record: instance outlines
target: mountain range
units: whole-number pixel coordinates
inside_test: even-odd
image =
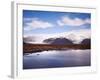
[[[42,42],[49,44],[54,44],[65,45],[69,45],[74,44],[71,40],[64,38],[58,38],[52,39],[54,38],[50,38],[45,40]],[[85,39],[81,41],[80,44],[84,44],[88,45],[92,42],[91,41],[90,39]]]
[[[73,31],[60,33],[58,34],[59,33],[51,34],[36,34],[28,35],[24,35],[23,40],[25,43],[40,44],[81,44],[79,43],[83,44],[85,43],[85,44],[90,42],[91,35],[91,31],[89,30],[76,30],[78,31]]]
[[[64,45],[68,45],[75,44],[73,41],[63,37],[61,38],[62,37],[58,38],[52,38],[44,39],[42,43],[43,45],[43,43],[46,44],[55,44]],[[85,45],[90,44],[91,44],[91,39],[89,38],[85,38],[87,39],[83,39],[80,43],[77,44],[87,44]],[[25,42],[23,43],[32,43],[33,42],[34,44],[35,39],[34,39],[31,37],[32,38],[28,37],[26,39],[25,37],[23,41]]]

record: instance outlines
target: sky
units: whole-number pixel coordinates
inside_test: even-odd
[[[46,35],[53,36],[53,35],[57,35],[60,34],[58,35],[64,34],[62,35],[66,34],[66,35],[70,33],[71,34],[73,35],[69,38],[72,38],[74,34],[75,35],[79,35],[78,39],[79,38],[83,36],[88,36],[88,37],[90,36],[91,22],[91,14],[89,13],[83,13],[67,12],[61,12],[45,11],[41,11],[27,10],[23,10],[23,26],[24,36],[29,35],[45,35],[47,37]],[[81,36],[78,34],[82,34]]]

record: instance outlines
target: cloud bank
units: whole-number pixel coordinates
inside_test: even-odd
[[[39,43],[44,44],[43,41],[44,40],[50,38],[66,38],[70,40],[74,43],[78,43],[77,44],[81,42],[83,40],[87,38],[90,38],[91,36],[91,30],[87,29],[83,29],[85,30],[75,30],[67,32],[65,32],[57,34],[28,34],[23,37],[26,37],[31,38],[33,40],[34,38],[34,41],[26,41],[29,43]],[[30,39],[29,38],[29,40],[30,40]]]

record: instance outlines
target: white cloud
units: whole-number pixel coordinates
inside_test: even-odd
[[[46,28],[53,27],[54,25],[46,21],[39,20],[38,18],[27,18],[23,20],[27,21],[26,22],[26,24],[27,26],[25,27],[31,27],[29,28],[28,29],[34,29],[41,28],[45,29]],[[27,28],[25,29],[26,30],[27,30]],[[29,21],[29,22],[28,23],[28,21]]]
[[[61,17],[61,19],[57,21],[58,25],[61,26],[67,25],[70,26],[80,26],[86,24],[91,24],[91,20],[89,18],[82,20],[84,19],[79,18],[75,17],[77,18],[73,18],[73,19],[67,16],[63,16],[65,17]]]

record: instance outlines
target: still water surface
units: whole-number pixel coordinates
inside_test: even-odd
[[[91,55],[90,53],[91,53],[89,49],[87,50],[71,50],[57,51],[53,50],[55,51],[46,51],[34,53],[28,55],[24,55],[23,60],[23,69],[29,69],[44,68],[49,68],[64,67],[68,67],[83,66],[90,66],[91,62],[91,57],[90,59]]]

